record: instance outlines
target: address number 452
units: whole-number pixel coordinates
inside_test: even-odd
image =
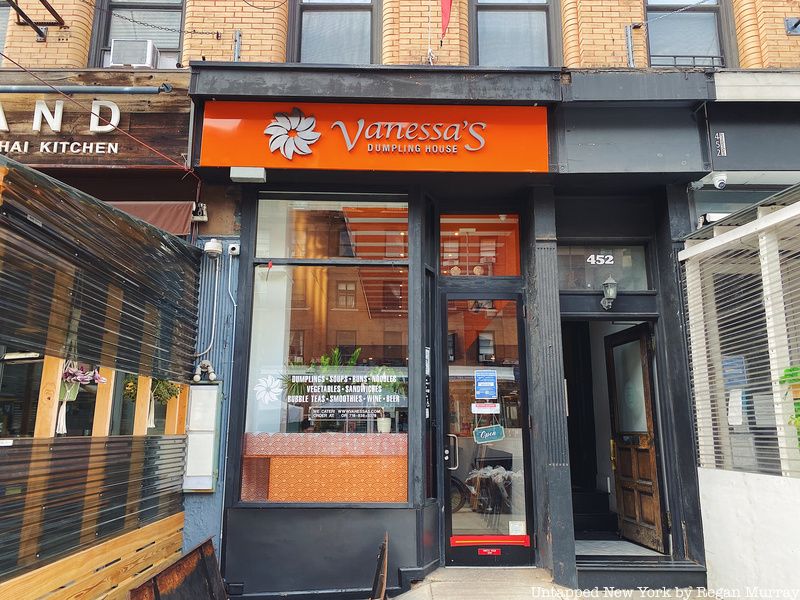
[[[596,254],[592,254],[587,257],[586,262],[593,265],[614,265],[614,255]]]

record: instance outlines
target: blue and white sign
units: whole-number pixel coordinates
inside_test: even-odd
[[[475,390],[475,400],[496,400],[498,397],[498,379],[496,370],[482,369],[484,370],[475,370],[474,374]]]
[[[473,435],[474,439],[477,444],[482,444],[504,440],[505,435],[503,426],[498,424],[490,425],[491,426],[480,427],[473,430]]]

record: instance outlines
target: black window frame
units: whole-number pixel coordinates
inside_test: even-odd
[[[174,12],[178,6],[181,14],[179,39],[177,48],[159,48],[160,51],[169,52],[177,52],[178,56],[176,63],[180,63],[184,40],[183,30],[186,13],[186,0],[181,0],[180,4],[165,2],[161,3],[151,2],[153,3],[138,2],[134,0],[96,0],[89,55],[89,68],[103,68],[103,56],[104,52],[110,51],[110,41],[109,37],[112,18],[112,10],[116,9],[127,10],[159,10]]]
[[[291,329],[289,339],[289,354],[290,358],[299,357],[304,361],[305,359],[305,329]],[[293,348],[296,352],[291,352]]]
[[[489,330],[485,331],[479,332],[476,341],[477,362],[483,365],[489,365],[496,364],[496,340],[494,331]],[[486,340],[490,341],[491,354],[482,353],[481,348],[482,344],[481,343],[482,340]]]
[[[662,4],[645,0],[644,7],[646,20],[649,25],[651,13],[669,13],[684,14],[710,13],[716,16],[717,35],[720,52],[720,56],[686,55],[653,55],[651,49],[651,40],[648,28],[647,33],[648,66],[652,68],[721,68],[734,66],[731,58],[734,53],[727,43],[730,38],[724,25],[726,19],[725,0],[717,0],[715,4],[701,4],[695,5],[689,0],[686,5]],[[678,64],[677,59],[671,64],[653,64],[653,56],[664,58],[692,58],[692,64]],[[697,64],[698,59],[704,61],[711,59],[711,64]]]
[[[560,18],[559,6],[557,0],[547,0],[543,2],[530,3],[510,2],[502,2],[482,3],[478,0],[469,0],[469,43],[470,65],[481,66],[479,59],[478,24],[479,12],[533,11],[545,13],[545,20],[547,27],[547,42],[548,60],[546,65],[502,65],[512,67],[518,67],[547,68],[563,62],[560,55],[561,51],[560,37],[561,31]]]
[[[357,3],[353,2],[305,2],[301,0],[293,0],[290,5],[289,21],[290,25],[287,39],[286,62],[301,64],[302,26],[302,18],[305,11],[333,12],[352,11],[356,12],[363,11],[370,11],[370,64],[380,64],[382,47],[382,0],[372,0],[368,3],[364,2]],[[325,64],[323,63],[302,63],[303,64]]]
[[[422,340],[424,311],[410,308],[423,306],[422,288],[411,283],[422,279],[426,269],[423,263],[424,240],[422,233],[425,229],[424,224],[423,195],[419,192],[412,194],[394,189],[384,193],[367,188],[335,188],[334,192],[317,191],[300,188],[289,191],[282,189],[276,191],[253,184],[243,184],[242,189],[242,259],[239,266],[238,311],[236,325],[236,346],[243,349],[241,359],[234,364],[232,394],[242,395],[245,401],[231,405],[231,427],[236,427],[238,434],[228,437],[230,463],[225,474],[225,505],[230,508],[289,508],[360,509],[411,508],[420,502],[423,471],[423,458],[417,445],[409,442],[407,454],[408,465],[407,500],[403,502],[262,502],[241,500],[243,442],[249,389],[250,365],[253,337],[253,291],[257,269],[271,264],[294,267],[397,267],[406,270],[409,296],[406,329],[408,338],[405,347],[408,353],[407,364],[418,364],[418,369],[409,371],[408,434],[420,440],[424,426],[423,366],[424,362]],[[256,256],[258,227],[257,218],[260,199],[297,201],[299,190],[310,199],[340,202],[343,194],[363,195],[363,202],[380,202],[404,204],[408,211],[409,255],[402,259],[347,259],[327,257],[315,258],[268,258]]]

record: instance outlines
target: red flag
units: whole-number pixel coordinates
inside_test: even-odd
[[[449,24],[451,12],[452,0],[441,0],[442,31],[441,35],[443,40],[445,35],[447,28]]]

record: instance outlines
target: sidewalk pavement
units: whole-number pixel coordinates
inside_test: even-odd
[[[421,582],[414,585],[410,591],[395,597],[395,600],[524,600],[538,599],[577,600],[575,591],[552,583],[551,575],[545,569],[529,568],[454,568],[438,568]],[[654,598],[680,600],[698,597],[695,590],[672,590],[649,592],[634,590],[607,592],[600,590],[588,596],[589,600],[596,598],[617,598],[634,600]]]
[[[538,597],[563,598],[559,591],[567,590],[552,583],[550,575],[546,570],[533,568],[439,568],[405,594],[395,597],[399,600],[529,600],[534,597],[534,589],[539,592]]]

